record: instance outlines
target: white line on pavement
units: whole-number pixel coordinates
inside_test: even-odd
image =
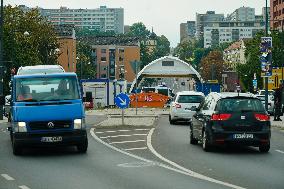
[[[148,148],[146,147],[143,147],[139,148],[135,148],[123,149],[126,151],[141,150],[144,150]]]
[[[9,181],[14,180],[16,180],[7,174],[1,174],[2,177]]]
[[[93,127],[90,131],[92,137],[96,139],[97,141],[106,146],[114,150],[123,154],[131,157],[145,162],[154,163],[153,161],[149,160],[144,158],[127,152],[117,148],[105,142],[95,135],[94,129]],[[181,174],[189,176],[194,177],[190,172],[186,172],[182,170],[168,166],[168,165],[161,163],[155,163],[156,165]],[[237,189],[244,189],[244,188],[234,185],[227,183],[228,185],[225,186],[227,186],[229,185],[229,187]],[[224,185],[223,182],[220,181],[221,183],[218,182],[218,184]],[[149,132],[149,135],[147,137],[151,134]],[[212,182],[211,179],[210,181]],[[215,181],[214,183],[216,183]]]
[[[112,142],[108,144],[118,144],[131,143],[141,142],[145,142],[147,140],[137,140],[133,141],[124,141]]]
[[[284,151],[278,150],[274,150],[277,152],[284,154]]]
[[[100,137],[101,139],[112,138],[125,137],[138,136],[145,136],[148,134],[135,134],[131,135],[116,135],[110,136]]]
[[[18,186],[20,189],[30,189],[30,188],[24,185]]]
[[[151,129],[134,129],[137,131],[149,131]]]
[[[163,161],[186,173],[187,173],[191,176],[199,179],[208,181],[214,183],[215,183],[226,186],[236,189],[244,189],[244,188],[225,182],[208,177],[204,175],[200,174],[181,166],[174,162],[169,160],[158,153],[153,147],[151,142],[153,131],[154,133],[155,128],[152,128],[149,133],[147,137],[147,145],[149,150],[157,157]]]

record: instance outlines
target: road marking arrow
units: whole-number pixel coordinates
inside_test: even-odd
[[[122,98],[121,100],[121,97],[118,97],[118,99],[122,102],[120,104],[124,106],[126,105],[126,99],[125,102]]]

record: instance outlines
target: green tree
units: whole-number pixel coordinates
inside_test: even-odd
[[[147,39],[150,35],[151,33],[142,22],[137,22],[139,23],[134,23],[134,24],[130,26],[130,32],[128,33],[126,33],[126,35],[136,37],[138,37],[142,39]]]
[[[8,95],[9,91],[8,82],[10,81],[11,73],[11,68],[17,68],[21,66],[35,65],[46,64],[57,64],[57,55],[54,50],[59,47],[54,29],[47,21],[44,17],[42,17],[37,9],[33,9],[27,12],[23,12],[19,7],[13,7],[9,5],[4,8],[4,33],[3,37],[4,43],[4,65],[6,69],[6,72],[4,76],[4,93]]]
[[[180,43],[175,50],[175,55],[179,57],[179,59],[184,60],[182,61],[188,62],[188,63],[193,61],[194,44],[192,41],[185,41],[181,43]]]

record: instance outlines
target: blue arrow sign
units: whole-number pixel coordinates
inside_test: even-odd
[[[129,97],[125,94],[123,93],[118,94],[115,98],[115,102],[116,106],[117,106],[122,109],[124,109],[128,107],[130,102],[130,101]]]

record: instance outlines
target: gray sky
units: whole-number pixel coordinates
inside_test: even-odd
[[[171,43],[174,48],[179,41],[179,27],[180,23],[190,20],[195,20],[195,13],[204,13],[208,10],[213,10],[217,13],[223,13],[226,15],[232,12],[239,7],[244,6],[255,8],[257,14],[261,14],[261,8],[265,6],[265,0],[173,0],[175,1],[169,0],[4,0],[4,4],[18,5],[22,4],[30,7],[34,7],[38,6],[44,8],[58,8],[61,6],[66,6],[69,8],[97,8],[102,5],[112,8],[116,8],[120,7],[124,8],[125,25],[130,25],[136,22],[143,22],[150,31],[152,26],[156,35],[165,35]]]

